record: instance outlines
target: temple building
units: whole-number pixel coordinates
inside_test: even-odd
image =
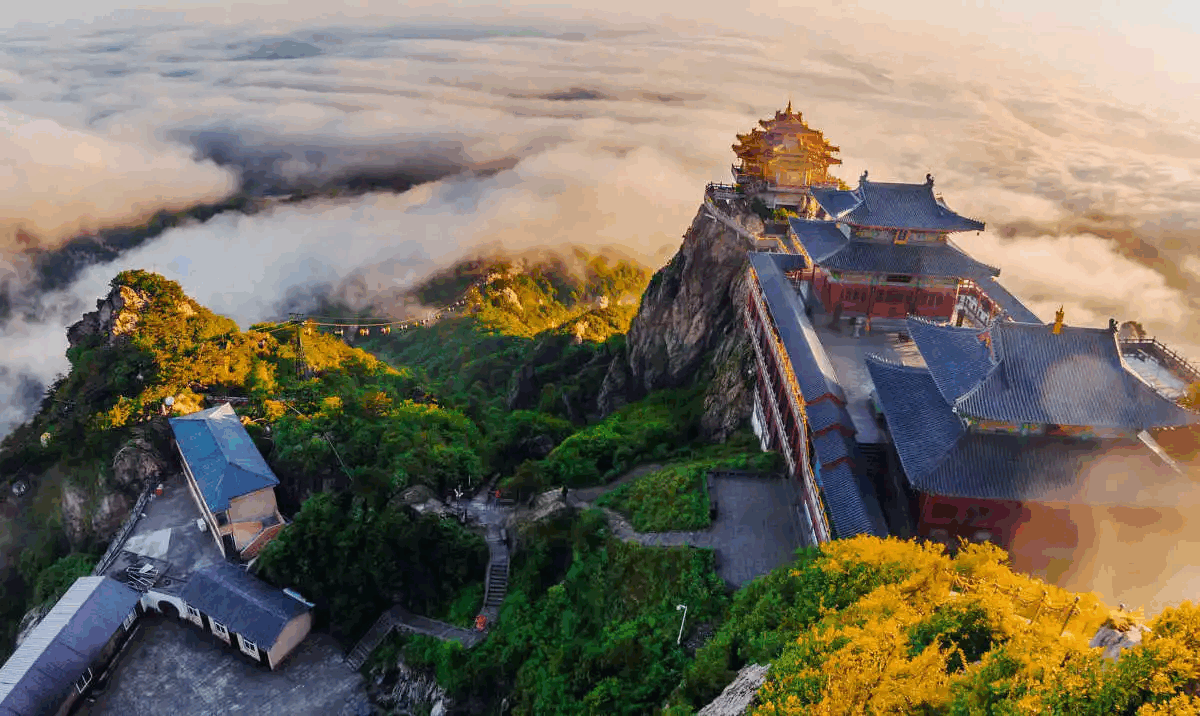
[[[1053,325],[995,321],[983,330],[941,325],[917,318],[907,319],[908,331],[926,366],[901,365],[877,356],[868,356],[867,365],[904,480],[916,495],[917,531],[921,536],[953,544],[957,537],[1009,546],[1015,528],[1028,517],[1030,503],[1055,505],[1120,503],[1115,488],[1132,480],[1152,482],[1154,476],[1177,468],[1149,434],[1151,430],[1197,424],[1200,416],[1173,403],[1134,374],[1123,360],[1114,322],[1107,330],[1065,326],[1061,309]]]
[[[740,162],[740,166],[731,167],[735,183],[750,193],[765,191],[784,195],[779,203],[805,206],[809,203],[809,187],[837,187],[840,182],[829,174],[829,166],[841,164],[841,160],[835,156],[840,150],[825,139],[823,133],[808,126],[799,112],[794,112],[790,101],[785,110],[776,112],[773,119],[763,120],[750,133],[737,135],[738,143],[732,147]]]
[[[856,189],[813,188],[815,206],[808,219],[790,219],[791,239],[812,267],[810,292],[829,313],[837,316],[899,318],[911,315],[950,321],[958,308],[961,322],[983,323],[1001,314],[1020,321],[1037,322],[1038,318],[994,280],[1001,271],[972,258],[948,238],[954,232],[984,230],[984,223],[954,213],[935,192],[932,175],[922,184],[870,182],[865,171]]]

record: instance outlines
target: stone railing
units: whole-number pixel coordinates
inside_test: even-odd
[[[105,553],[93,570],[92,575],[99,576],[106,570],[122,547],[130,532],[136,524],[144,508],[151,496],[154,484],[148,485],[135,503],[129,515],[109,544]]]

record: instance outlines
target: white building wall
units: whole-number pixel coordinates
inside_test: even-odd
[[[143,596],[141,600],[142,606],[147,610],[161,611],[159,607],[160,603],[164,602],[172,604],[179,612],[181,616],[187,617],[186,605],[183,600],[175,596],[149,590]]]

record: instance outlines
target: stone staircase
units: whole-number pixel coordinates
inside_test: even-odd
[[[354,670],[358,670],[369,656],[396,627],[390,609],[383,612],[373,625],[354,647],[346,659],[347,664]]]
[[[396,629],[431,636],[444,641],[454,639],[470,649],[486,636],[485,631],[465,629],[410,613],[397,605],[383,612],[372,626],[345,658],[346,663],[354,670],[360,669],[372,652]],[[509,576],[509,554],[507,546],[507,535],[503,529],[494,525],[489,525],[486,537],[489,553],[489,561],[486,569],[484,601],[478,616],[485,617],[485,624],[489,626],[498,618],[500,607],[506,595]]]
[[[504,530],[496,527],[489,527],[486,539],[489,550],[489,559],[485,581],[485,593],[480,615],[486,617],[488,624],[495,621],[499,614],[500,607],[506,595],[509,576],[509,557]]]

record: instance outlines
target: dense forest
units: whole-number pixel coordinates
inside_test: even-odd
[[[480,535],[454,520],[415,512],[400,497],[415,486],[440,497],[492,481],[520,501],[547,490],[605,485],[641,465],[655,468],[603,496],[600,505],[623,513],[638,531],[701,529],[709,523],[705,473],[729,466],[773,474],[781,465],[745,429],[721,444],[706,444],[700,434],[703,384],[654,393],[607,416],[596,414],[596,397],[651,276],[630,262],[577,253],[566,263],[475,262],[432,278],[416,295],[427,306],[461,302],[461,310],[434,324],[346,340],[313,323],[261,323],[245,331],[188,298],[179,286],[147,271],[123,272],[111,284],[125,303],[110,332],[73,334],[69,372],[51,386],[37,415],[0,444],[0,476],[30,482],[50,506],[31,517],[28,541],[0,596],[8,642],[25,610],[55,600],[76,576],[89,572],[104,543],[67,544],[55,517],[53,481],[82,481],[94,492],[113,490],[112,455],[129,440],[164,441],[162,401],[170,395],[177,413],[197,410],[207,394],[245,397],[236,411],[296,505],[281,501],[292,522],[258,559],[259,576],[295,588],[316,602],[317,625],[349,645],[391,604],[466,626],[479,608],[487,551]],[[1200,608],[1186,603],[1157,617],[1143,642],[1114,663],[1086,645],[1099,626],[1129,629],[1135,618],[1013,572],[995,547],[971,545],[951,556],[931,545],[861,537],[798,552],[794,561],[732,593],[717,575],[710,550],[640,546],[617,539],[601,509],[585,509],[525,524],[516,537],[509,592],[487,639],[471,650],[423,637],[393,636],[363,668],[372,675],[394,669],[397,659],[436,675],[458,712],[496,714],[689,714],[713,700],[746,664],[772,664],[754,714],[851,713],[958,714],[1184,714],[1200,707]],[[354,310],[330,304],[321,311],[354,319]],[[678,604],[690,607],[681,639]]]

